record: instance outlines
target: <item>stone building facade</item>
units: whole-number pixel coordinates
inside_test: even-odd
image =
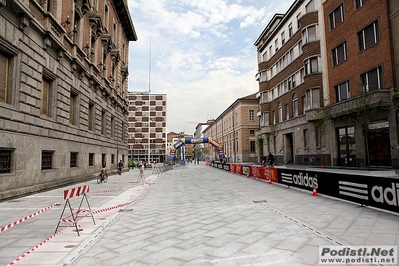
[[[259,118],[256,114],[258,109],[258,100],[255,93],[238,99],[231,105],[203,131],[203,136],[212,138],[214,139],[223,145],[224,153],[228,162],[237,162],[235,163],[249,162],[256,163],[260,161],[260,157],[262,154],[256,151],[259,151],[256,132],[259,131]],[[211,144],[204,144],[204,155],[206,159],[215,160],[219,159],[218,151]]]
[[[133,160],[163,162],[168,158],[166,127],[167,103],[167,94],[150,94],[147,92],[128,92],[129,107],[128,130],[128,146],[129,158],[132,158]]]
[[[264,150],[273,152],[277,163],[311,164],[318,160],[328,164],[331,152],[329,139],[321,135],[309,121],[305,112],[311,109],[323,107],[326,103],[323,99],[327,93],[326,88],[325,63],[324,50],[324,36],[323,16],[321,9],[321,2],[316,0],[306,1],[296,0],[285,14],[276,14],[255,42],[258,56],[258,72],[256,77],[259,82],[259,91],[257,95],[259,100],[260,133],[263,140]]]
[[[81,182],[100,172],[100,163],[105,160],[109,171],[116,169],[119,160],[127,162],[127,151],[126,147],[128,104],[127,98],[128,54],[129,42],[138,40],[128,9],[127,1],[71,0],[58,1],[54,0],[8,0],[0,2],[0,74],[0,199],[16,196],[74,182]]]

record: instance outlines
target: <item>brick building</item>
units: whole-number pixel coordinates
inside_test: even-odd
[[[295,0],[286,14],[276,14],[255,43],[258,53],[259,70],[258,74],[261,126],[261,133],[265,140],[265,149],[275,150],[277,162],[301,164],[321,164],[357,167],[372,166],[391,166],[398,169],[398,117],[395,77],[399,77],[397,65],[399,50],[396,40],[398,40],[398,2],[386,0],[368,0],[364,1],[340,0]]]
[[[126,142],[128,105],[127,99],[128,53],[129,42],[137,39],[126,1],[73,1],[9,0],[0,2],[0,74],[0,199],[11,197],[76,181],[81,181],[100,172],[101,161],[106,160],[110,171],[116,169],[118,160],[127,160]]]
[[[330,103],[327,107],[331,124],[331,138],[333,142],[334,151],[333,155],[334,165],[349,166],[388,166],[395,165],[399,168],[397,150],[397,124],[392,107],[392,97],[394,90],[394,81],[389,14],[389,1],[382,1],[371,0],[367,1],[325,1],[323,7],[324,11],[327,67],[329,93],[326,97]]]
[[[230,162],[249,162],[256,163],[260,161],[261,154],[257,153],[257,138],[256,133],[259,129],[259,119],[256,115],[258,108],[258,100],[255,93],[238,99],[231,105],[203,131],[203,136],[213,138],[223,145],[224,153],[229,163]],[[204,144],[204,152],[203,156],[207,159],[219,159],[218,151],[211,144]]]
[[[166,146],[167,142],[166,129],[166,122],[167,94],[150,94],[147,92],[129,92],[128,95],[129,104],[128,133],[128,146],[129,158],[135,160],[163,162],[168,158],[168,151]]]

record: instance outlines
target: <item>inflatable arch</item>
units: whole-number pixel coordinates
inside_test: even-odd
[[[186,144],[191,144],[208,143],[218,149],[219,156],[219,160],[223,162],[227,161],[226,160],[225,155],[223,149],[223,145],[214,139],[209,137],[206,138],[183,138],[179,140],[171,147],[170,152],[170,158],[173,160],[177,159],[176,158],[176,150],[185,145]]]

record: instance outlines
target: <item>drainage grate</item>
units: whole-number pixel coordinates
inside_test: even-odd
[[[254,203],[260,203],[267,202],[267,200],[253,200]]]
[[[132,209],[123,209],[119,210],[119,212],[131,212],[134,210]]]

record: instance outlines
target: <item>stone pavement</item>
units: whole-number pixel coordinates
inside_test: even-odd
[[[299,265],[318,265],[318,246],[347,245],[399,245],[398,218],[395,214],[369,208],[324,196],[313,197],[308,192],[241,176],[207,166],[190,164],[156,176],[150,176],[151,170],[144,171],[151,185],[136,185],[138,169],[116,176],[111,176],[108,183],[96,184],[94,180],[83,183],[90,185],[91,192],[88,197],[92,210],[102,210],[125,203],[131,204],[94,215],[95,225],[89,216],[80,221],[80,236],[70,227],[48,240],[19,261],[15,261],[15,265],[163,265]],[[0,265],[6,265],[53,234],[65,202],[0,233]],[[64,189],[54,190],[0,203],[0,228],[19,219],[59,201]],[[81,198],[75,198],[71,205],[77,207]]]

